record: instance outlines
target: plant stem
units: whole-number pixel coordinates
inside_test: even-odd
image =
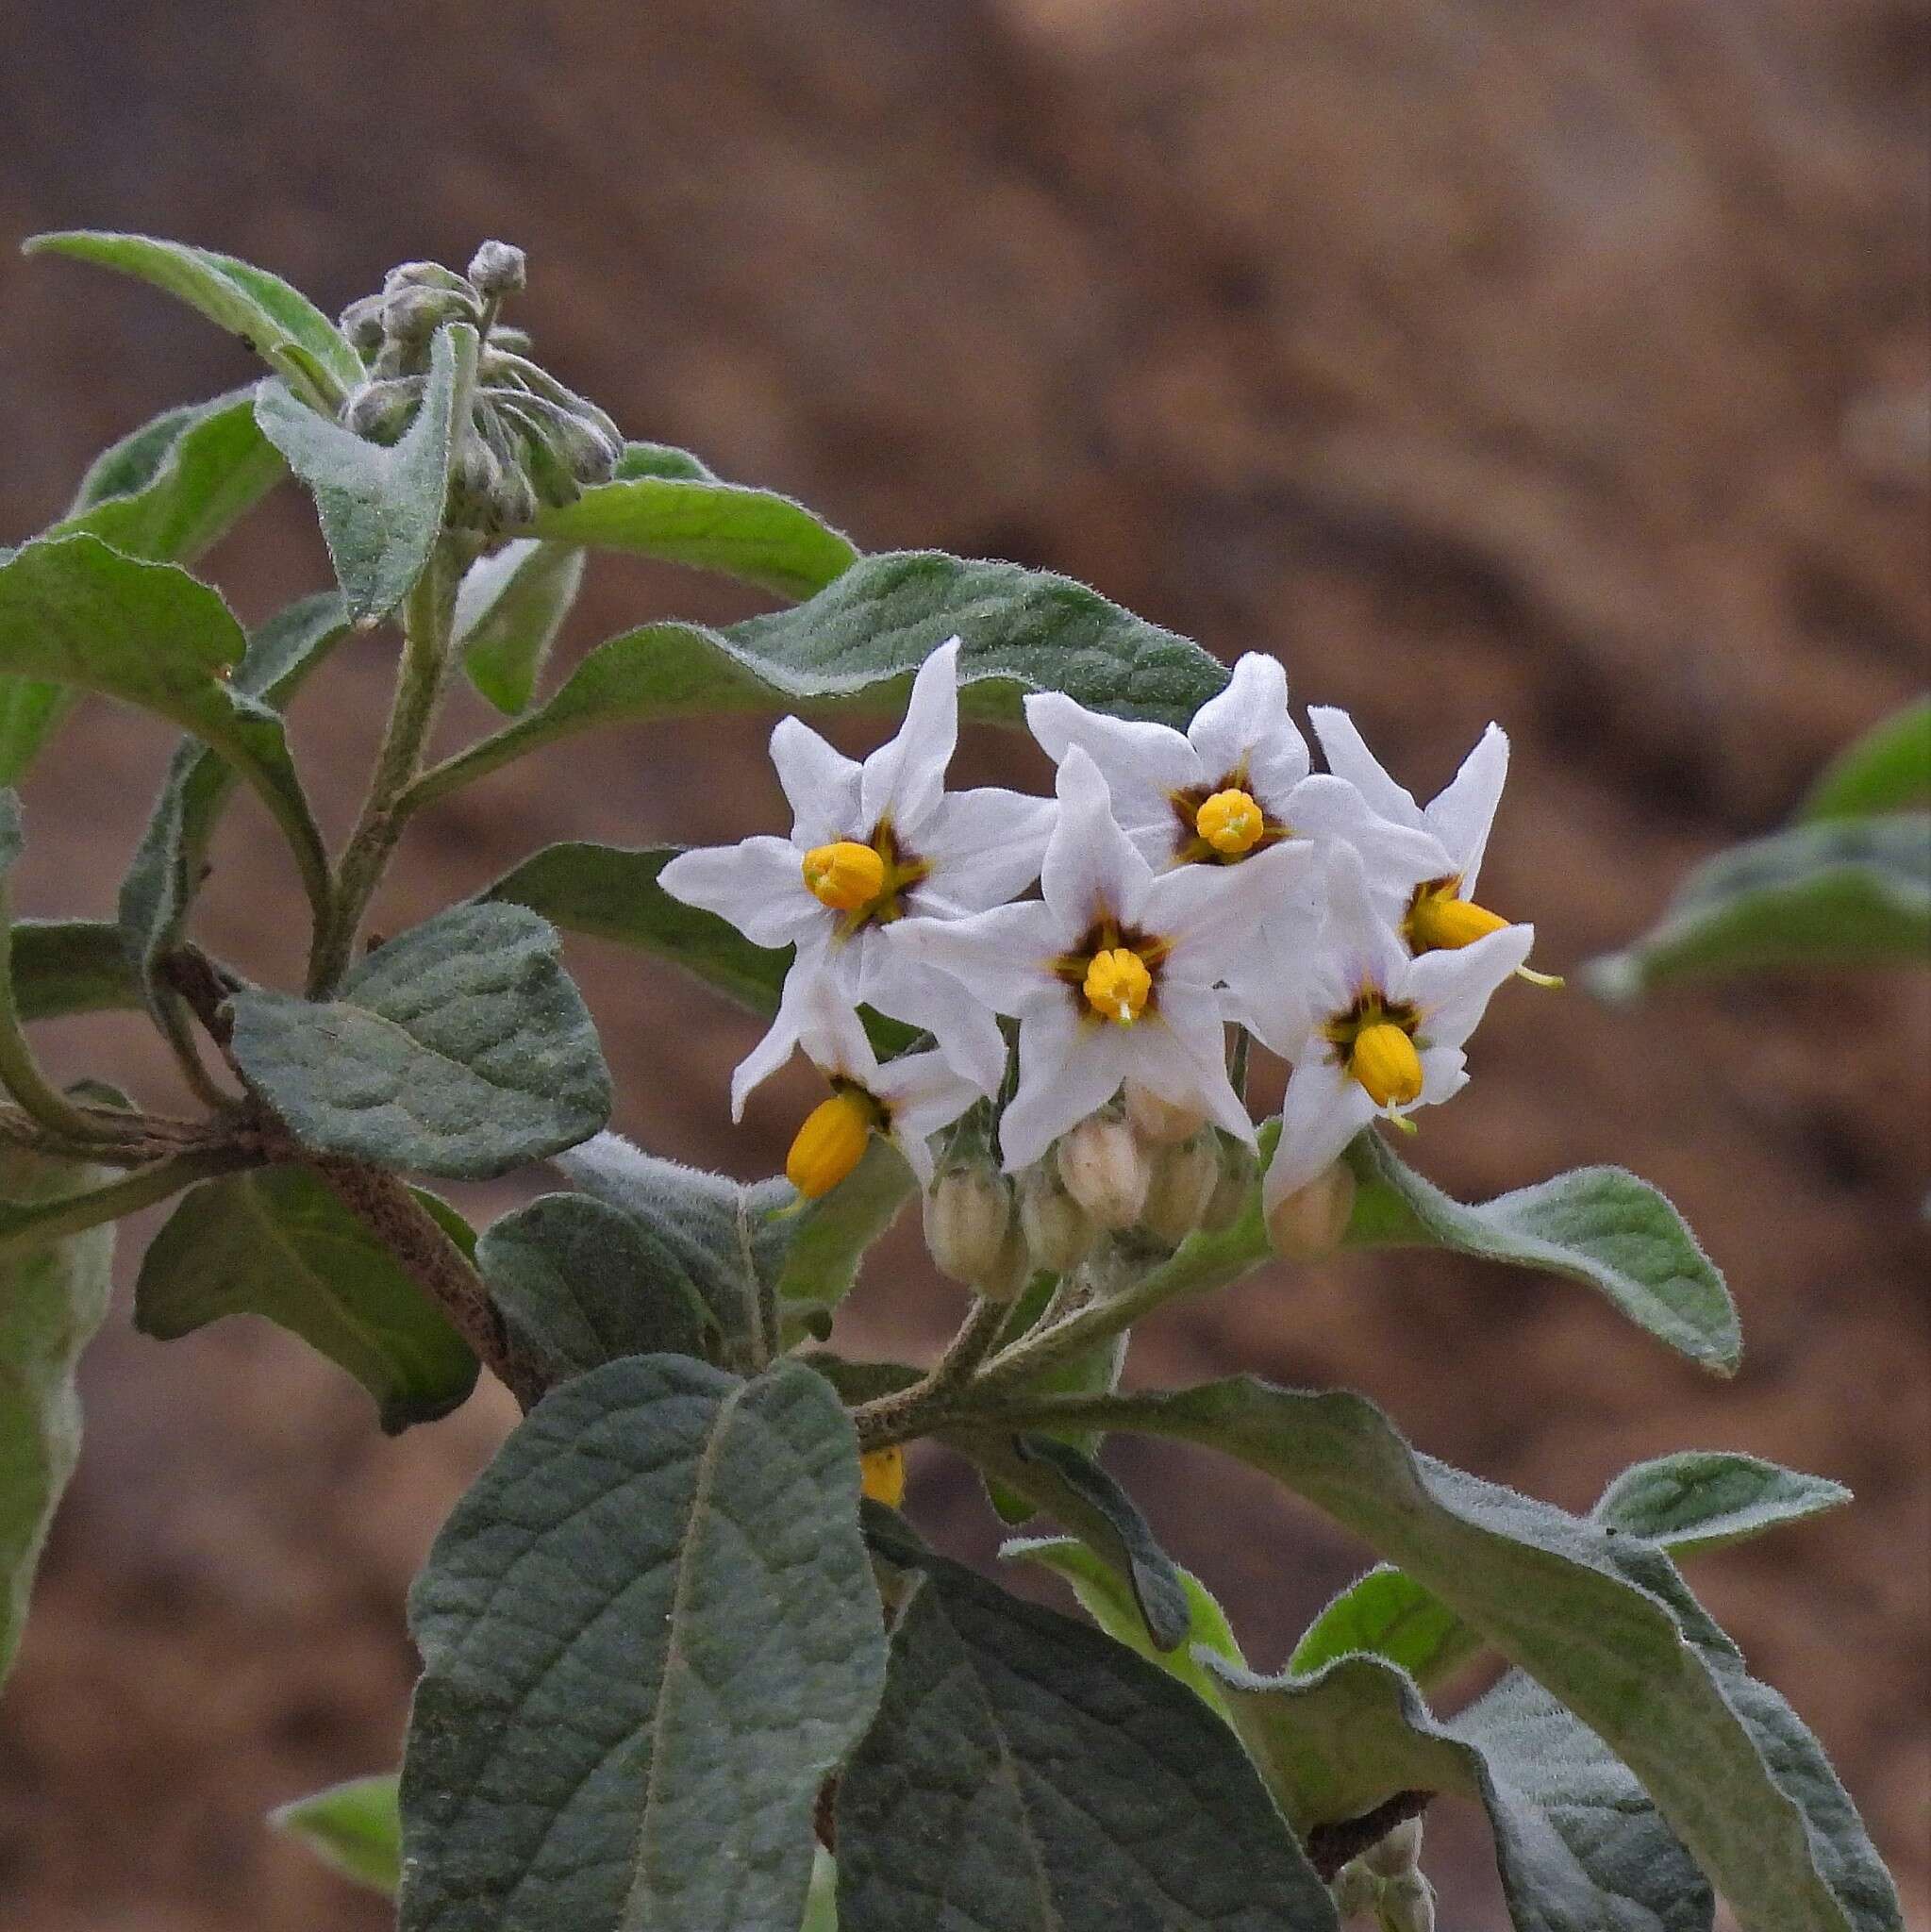
[[[85,1111],[52,1086],[40,1068],[21,1022],[13,984],[11,962],[11,900],[4,882],[0,882],[0,1083],[29,1115],[55,1136],[82,1143],[121,1139],[121,1131],[99,1116]]]
[[[883,1446],[924,1432],[929,1420],[948,1411],[955,1396],[966,1389],[998,1341],[1010,1310],[1007,1304],[975,1296],[961,1326],[929,1373],[920,1381],[904,1390],[863,1406],[856,1414],[865,1448]],[[883,1438],[875,1442],[866,1433],[868,1429]]]
[[[456,543],[446,535],[439,539],[423,574],[405,600],[403,614],[404,643],[392,706],[361,811],[335,869],[328,917],[319,923],[308,973],[308,996],[319,999],[332,993],[351,963],[358,931],[408,813],[403,797],[420,767],[424,749],[447,683],[457,588],[462,565]]]
[[[31,1207],[0,1203],[0,1254],[71,1235],[164,1200],[200,1180],[259,1163],[259,1154],[232,1145],[179,1153],[98,1187]]]

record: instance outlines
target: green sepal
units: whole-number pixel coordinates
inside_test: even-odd
[[[282,1806],[267,1814],[270,1825],[302,1843],[337,1872],[392,1899],[401,1884],[401,1825],[398,1794],[399,1774],[388,1773],[355,1778]]]

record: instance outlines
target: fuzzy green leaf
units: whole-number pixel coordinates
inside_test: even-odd
[[[955,634],[964,640],[958,665],[962,714],[996,722],[1020,723],[1026,692],[1064,690],[1090,708],[1183,726],[1225,684],[1225,670],[1194,643],[1149,624],[1070,579],[1005,563],[968,561],[931,551],[868,555],[803,605],[721,629],[674,623],[651,625],[598,646],[545,705],[424,775],[410,795],[417,804],[442,795],[533,751],[589,729],[623,723],[722,711],[854,709],[889,714],[902,711],[916,668]]]
[[[11,934],[11,956],[16,1001],[22,1020],[31,1021],[107,1010],[138,1009],[143,1001],[140,976],[127,952],[119,926],[109,922],[22,920],[14,924]]]
[[[93,535],[38,539],[0,567],[0,678],[40,678],[101,693],[160,714],[214,748],[255,790],[288,837],[312,900],[326,891],[327,859],[291,761],[279,719],[256,698],[227,682],[246,648],[246,639],[218,593],[175,566],[125,558]]]
[[[1606,999],[1623,1000],[1674,980],[1793,970],[1818,970],[1931,958],[1931,812],[1917,811],[1879,817],[1835,819],[1799,825],[1719,854],[1690,875],[1656,927],[1627,950],[1597,959],[1586,971],[1590,989]]]
[[[57,1240],[24,1244],[0,1257],[0,1680],[4,1680],[17,1651],[37,1565],[49,1524],[79,1454],[80,1412],[75,1378],[78,1357],[108,1311],[114,1230],[104,1224]],[[8,1150],[0,1153],[0,1205],[10,1212],[36,1208],[84,1192],[107,1178],[100,1169]]]
[[[17,784],[65,718],[78,694],[57,683],[16,676],[0,676],[0,784]],[[9,562],[18,551],[0,549],[0,566]]]
[[[285,464],[255,423],[253,389],[164,414],[105,452],[83,478],[75,505],[51,535],[89,531],[126,555],[158,561],[191,562],[243,517],[286,475]]]
[[[515,1341],[543,1365],[551,1384],[625,1356],[660,1353],[699,1356],[718,1324],[677,1253],[644,1223],[587,1194],[548,1195],[491,1224],[478,1243],[477,1266]]]
[[[808,597],[833,581],[856,560],[858,553],[847,539],[791,499],[770,491],[724,482],[693,458],[656,445],[631,445],[614,481],[586,490],[572,505],[542,508],[534,526],[540,536],[558,542],[626,551],[737,577],[789,598]]]
[[[389,1773],[350,1780],[276,1808],[269,1814],[269,1824],[297,1840],[340,1873],[391,1898],[401,1883],[401,1829],[397,1774]]]
[[[1613,1924],[1619,1932],[1708,1932],[1715,1906],[1707,1885],[1625,1766],[1533,1680],[1514,1672],[1452,1723],[1438,1724],[1404,1674],[1376,1657],[1341,1658],[1315,1676],[1266,1679],[1209,1659],[1240,1733],[1294,1828],[1318,1845],[1320,1829],[1358,1818],[1403,1792],[1452,1793],[1476,1799],[1488,1812],[1512,1924],[1521,1932],[1567,1932],[1573,1927]]]
[[[477,1377],[478,1363],[457,1331],[403,1270],[385,1244],[309,1169],[280,1165],[204,1182],[186,1194],[146,1252],[137,1281],[135,1321],[140,1331],[160,1340],[177,1339],[226,1315],[262,1315],[295,1334],[358,1380],[376,1403],[382,1427],[391,1433],[446,1415],[469,1397]],[[475,1239],[459,1215],[431,1194],[418,1199],[466,1254]]]
[[[1825,821],[1931,805],[1931,696],[1899,708],[1871,728],[1826,768],[1803,804],[1799,816],[1809,821]]]
[[[615,1361],[569,1381],[541,1401],[450,1518],[411,1596],[411,1627],[425,1665],[414,1706],[401,1789],[406,1847],[402,1932],[736,1932],[800,1924],[813,1868],[812,1811],[823,1781],[873,1717],[885,1661],[880,1606],[857,1524],[858,1468],[853,1428],[825,1381],[791,1361],[749,1383],[683,1357],[657,1356]]]
[[[465,324],[453,324],[436,332],[423,401],[407,433],[392,447],[363,441],[272,379],[261,384],[254,406],[259,427],[314,495],[334,570],[355,621],[365,625],[385,616],[398,606],[424,572],[442,525],[451,470],[474,385],[477,351],[475,331]]]
[[[1398,1569],[1385,1565],[1376,1567],[1340,1592],[1304,1633],[1290,1660],[1289,1670],[1296,1676],[1308,1676],[1343,1656],[1366,1652],[1388,1659],[1424,1688],[1448,1676],[1483,1648],[1480,1638],[1434,1594]]]
[[[561,965],[555,931],[524,908],[466,905],[451,909],[387,943],[357,966],[330,1003],[314,1003],[281,992],[249,990],[235,995],[232,1050],[241,1070],[305,1143],[316,1150],[453,1178],[489,1178],[581,1141],[602,1126],[610,1107],[609,1081],[589,1014]]]
[[[1841,1485],[1749,1456],[1725,1452],[1681,1452],[1634,1465],[1612,1481],[1594,1509],[1594,1519],[1609,1527],[1640,1536],[1680,1555],[1744,1541],[1849,1503],[1852,1493]]]
[[[1634,1323],[1702,1366],[1726,1374],[1735,1371],[1741,1352],[1740,1327],[1723,1278],[1671,1203],[1657,1191],[1622,1169],[1581,1168],[1471,1208],[1456,1202],[1401,1162],[1379,1135],[1369,1130],[1347,1150],[1359,1188],[1345,1243],[1351,1247],[1425,1244],[1546,1271],[1595,1288]]]
[[[57,254],[125,273],[168,291],[233,334],[305,394],[314,391],[318,364],[335,391],[316,396],[331,408],[364,378],[361,361],[334,325],[298,291],[273,274],[228,256],[185,244],[128,234],[101,231],[67,231],[39,235],[25,243],[25,252]]]
[[[560,927],[642,949],[673,961],[741,1004],[767,1016],[774,1014],[792,957],[791,948],[768,949],[753,944],[720,916],[676,901],[658,885],[658,874],[682,847],[621,848],[585,842],[566,842],[544,847],[486,890],[482,899],[525,906]]]
[[[566,544],[519,540],[472,565],[459,586],[455,613],[455,640],[462,651],[465,670],[477,691],[498,709],[512,716],[528,707],[544,659],[577,594],[585,569],[582,550]]]
[[[839,1916],[842,1932],[905,1932],[912,1926],[993,1932],[1335,1932],[1335,1907],[1226,1725],[1176,1681],[1107,1637],[1048,1610],[1017,1601],[960,1566],[896,1545],[884,1553],[922,1573],[895,1628],[880,1716],[841,1776],[838,1794]]]
[[[1734,1647],[1702,1610],[1661,1549],[1415,1455],[1373,1406],[1350,1393],[1307,1394],[1240,1378],[1172,1394],[1080,1399],[1024,1418],[1146,1431],[1213,1445],[1272,1474],[1373,1545],[1586,1723],[1629,1767],[1751,1932],[1902,1932],[1895,1892],[1820,1748],[1778,1696],[1748,1676]]]

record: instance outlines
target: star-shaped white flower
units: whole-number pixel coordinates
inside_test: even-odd
[[[1263,972],[1243,961],[1234,977],[1235,1008],[1265,1045],[1293,1064],[1283,1107],[1281,1137],[1265,1178],[1263,1200],[1268,1208],[1315,1179],[1378,1113],[1401,1121],[1411,1108],[1450,1099],[1468,1081],[1463,1048],[1493,992],[1522,964],[1533,942],[1533,927],[1509,924],[1459,948],[1410,956],[1373,898],[1364,863],[1351,846],[1339,842],[1327,856],[1325,912],[1299,958],[1272,958]]]
[[[1237,661],[1225,689],[1198,710],[1185,734],[1160,724],[1120,720],[1087,710],[1061,693],[1041,693],[1026,699],[1027,723],[1041,745],[1057,762],[1075,745],[1089,752],[1107,778],[1117,818],[1138,848],[1157,868],[1187,864],[1235,865],[1286,841],[1306,840],[1323,847],[1338,837],[1354,843],[1392,896],[1404,896],[1444,869],[1445,856],[1426,829],[1382,818],[1345,777],[1312,774],[1308,745],[1290,717],[1285,670],[1272,656],[1249,653]],[[1303,877],[1311,886],[1318,869],[1307,868]]]
[[[1055,809],[1052,802],[992,787],[948,794],[943,784],[957,735],[956,637],[928,657],[914,680],[905,722],[896,737],[861,762],[849,760],[794,716],[781,721],[771,737],[771,755],[796,819],[790,838],[766,836],[681,854],[663,869],[658,881],[674,898],[722,915],[757,945],[798,948],[790,983],[826,974],[850,1005],[864,1005],[930,1033],[953,1068],[990,1094],[1003,1079],[1007,1051],[994,1021],[937,970],[883,943],[891,925],[906,917],[955,919],[1003,904],[1036,879]],[[788,1059],[797,1041],[788,998],[774,1027],[737,1069],[732,1087],[733,1118],[741,1118],[748,1092]]]
[[[891,928],[888,941],[915,959],[951,974],[978,1002],[1019,1020],[1019,1085],[999,1126],[1006,1167],[1016,1171],[1036,1161],[1062,1133],[1112,1099],[1128,1078],[1177,1106],[1195,1108],[1251,1144],[1254,1130],[1225,1072],[1223,979],[1257,943],[1261,924],[1314,859],[1311,845],[1283,841],[1240,867],[1186,866],[1157,875],[1114,819],[1106,777],[1084,750],[1073,746],[1058,764],[1058,817],[1044,852],[1040,901],[1008,905],[959,921],[907,920]]]

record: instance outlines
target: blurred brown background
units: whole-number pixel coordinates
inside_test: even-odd
[[[778,0],[755,8],[550,0],[516,7],[14,2],[0,24],[0,237],[82,224],[170,233],[262,260],[335,309],[397,260],[504,236],[532,250],[525,320],[548,360],[640,434],[691,445],[726,475],[791,489],[874,548],[931,543],[1059,568],[1222,652],[1277,651],[1302,700],[1342,702],[1424,796],[1493,715],[1517,754],[1484,897],[1540,926],[1541,961],[1568,966],[1640,929],[1698,855],[1775,822],[1828,753],[1926,676],[1926,98],[1931,11],[1917,0],[1640,0],[1620,8],[1412,0]],[[1242,1368],[1375,1395],[1426,1450],[1579,1508],[1627,1459],[1678,1446],[1739,1447],[1832,1474],[1859,1492],[1854,1510],[1695,1566],[1713,1607],[1824,1737],[1916,1906],[1926,1901],[1931,1410],[1920,1202],[1927,1180],[1925,983],[1900,976],[1677,993],[1632,1014],[1517,989],[1489,1020],[1469,1094],[1426,1124],[1415,1158],[1442,1185],[1482,1195],[1590,1159],[1626,1162],[1667,1188],[1731,1275],[1750,1349],[1736,1383],[1701,1378],[1572,1285],[1422,1257],[1265,1274],[1146,1330],[1132,1373],[1165,1381]],[[379,1925],[386,1915],[258,1827],[267,1805],[395,1759],[411,1671],[401,1594],[443,1513],[510,1419],[500,1391],[391,1445],[358,1391],[280,1335],[236,1324],[163,1349],[113,1324],[87,1362],[90,1445],[53,1541],[22,1663],[0,1706],[0,1922],[37,1932],[272,1932]],[[159,407],[251,378],[241,349],[159,295],[73,266],[0,259],[0,536],[17,540],[56,515],[90,453]],[[418,828],[382,916],[391,930],[555,838],[734,838],[776,817],[758,725],[602,737],[475,790]],[[754,1025],[632,958],[586,945],[575,956],[624,1092],[618,1124],[655,1147],[749,1174],[772,1170],[808,1085],[774,1088],[731,1133],[723,1078]],[[1363,1556],[1322,1522],[1234,1470],[1123,1445],[1117,1461],[1268,1667]],[[105,913],[168,747],[146,720],[92,707],[31,787],[27,910]],[[215,947],[266,974],[289,968],[293,898],[272,837],[244,803],[224,839],[207,911]],[[302,703],[297,740],[340,824],[380,703],[391,647],[368,640]],[[306,503],[286,491],[208,564],[250,620],[325,574]],[[955,1309],[905,1241],[891,1248],[845,1318],[855,1351],[931,1345]],[[752,607],[711,583],[601,560],[570,648],[654,612],[726,617]],[[1500,1925],[1479,1837],[1446,1816],[1431,1831],[1451,1928]],[[962,1470],[918,1464],[913,1510],[956,1549],[987,1557],[995,1537]],[[121,1022],[63,1032],[60,1060],[164,1094],[166,1065]],[[970,748],[979,770],[1038,782],[1045,767],[1012,741]]]

